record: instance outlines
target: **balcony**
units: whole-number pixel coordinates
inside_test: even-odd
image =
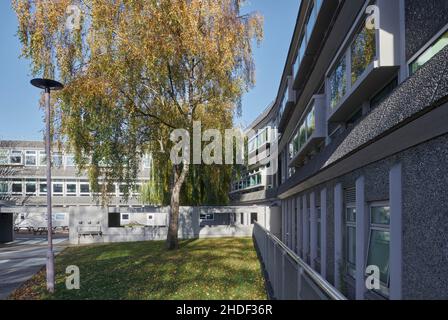
[[[324,141],[326,136],[325,95],[315,95],[306,109],[307,110],[301,120],[290,143],[290,156],[289,167],[295,167],[299,165],[309,153],[314,148],[323,141]]]
[[[280,116],[278,126],[279,131],[283,130],[285,125],[286,125],[291,114],[294,108],[296,101],[296,96],[295,91],[292,87],[293,81],[291,76],[287,76],[287,83],[285,91],[280,107]]]
[[[250,138],[248,146],[248,165],[251,166],[255,165],[262,160],[266,158],[270,155],[270,143],[273,138],[273,131],[268,127],[263,128],[265,129],[260,130],[258,134],[254,137]]]
[[[293,89],[299,91],[304,83],[309,73],[313,67],[313,62],[322,44],[322,39],[325,39],[325,34],[331,23],[333,15],[339,5],[339,1],[329,0],[316,0],[314,1],[310,1],[311,5],[303,27],[303,29],[299,42],[293,67],[293,74],[294,78],[293,83]]]
[[[360,16],[359,21],[355,26],[346,40],[346,48],[341,57],[334,64],[327,78],[326,85],[328,96],[328,122],[344,122],[363,102],[368,100],[396,76],[400,64],[398,54],[400,46],[399,39],[399,29],[398,4],[394,1],[377,0],[377,4],[381,13],[378,29],[368,30],[365,26],[365,15]],[[352,39],[349,43],[347,39]]]

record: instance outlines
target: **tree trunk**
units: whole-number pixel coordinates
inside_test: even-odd
[[[179,204],[180,194],[181,188],[184,182],[189,170],[189,164],[184,162],[182,168],[181,174],[179,175],[174,167],[174,183],[171,192],[170,212],[169,219],[169,223],[166,244],[166,248],[169,250],[173,250],[178,249],[178,236],[179,208]]]

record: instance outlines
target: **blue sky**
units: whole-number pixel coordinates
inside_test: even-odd
[[[20,53],[19,41],[15,35],[17,30],[17,21],[9,0],[0,0],[0,68],[1,72],[0,81],[0,139],[23,140],[37,140],[42,139],[43,118],[43,112],[38,108],[39,90],[28,84],[31,79],[29,61],[19,57]],[[300,0],[249,0],[242,11],[259,11],[264,17],[264,39],[261,45],[255,49],[256,75],[257,82],[255,88],[243,96],[243,116],[236,121],[245,126],[255,119],[276,96],[294,26]]]

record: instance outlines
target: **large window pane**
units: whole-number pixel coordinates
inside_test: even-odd
[[[316,11],[314,5],[312,5],[309,18],[308,19],[306,29],[306,31],[308,42],[310,38],[316,21]]]
[[[307,139],[306,134],[306,125],[307,124],[303,123],[300,128],[299,133],[299,142],[300,146],[299,149],[305,145]]]
[[[372,207],[371,210],[371,222],[372,224],[376,224],[389,225],[390,221],[390,207]]]
[[[411,76],[413,74],[431,59],[444,48],[448,45],[448,31],[447,31],[431,46],[418,57],[410,66],[410,72]]]
[[[356,263],[356,228],[352,226],[348,226],[347,229],[347,260],[349,271],[355,269]]]
[[[349,222],[355,223],[356,221],[356,209],[353,207],[350,207],[346,208],[346,221]]]
[[[26,186],[26,193],[29,194],[34,194],[36,191],[36,180],[27,180],[26,183],[25,188]]]
[[[390,235],[389,231],[375,230],[371,230],[369,245],[369,248],[367,265],[374,265],[379,267],[380,273],[380,281],[384,284],[388,284],[389,272],[389,253]]]
[[[364,27],[355,37],[353,42],[351,46],[351,72],[352,84],[354,84],[359,77],[373,61],[376,55],[375,30],[369,30]]]
[[[6,181],[0,181],[0,193],[5,194],[3,193],[8,193],[8,182]]]
[[[22,152],[20,151],[11,151],[10,156],[10,164],[16,164],[14,165],[22,164]]]
[[[25,158],[25,165],[33,166],[37,165],[37,156],[36,151],[26,151]]]
[[[22,181],[18,181],[20,180],[16,181],[13,181],[12,184],[12,193],[21,194],[22,192]]]
[[[333,109],[337,105],[346,92],[346,58],[344,54],[337,64],[335,69],[331,75],[329,79],[330,91],[330,105]]]
[[[59,168],[62,167],[63,162],[62,161],[62,154],[56,153],[52,155],[52,163],[53,167]]]
[[[0,150],[0,165],[10,164],[9,163],[9,150],[1,149]]]
[[[309,139],[314,132],[315,128],[315,112],[314,105],[307,116],[306,122],[307,120],[307,139]]]

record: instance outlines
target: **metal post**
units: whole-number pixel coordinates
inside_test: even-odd
[[[51,180],[51,123],[50,96],[51,90],[59,90],[63,89],[63,85],[55,80],[37,78],[32,80],[31,79],[31,84],[36,87],[45,90],[46,126],[45,142],[46,156],[46,170],[47,192],[47,229],[48,245],[46,265],[47,277],[47,289],[50,293],[54,293],[55,287],[55,279],[54,256],[52,238],[52,204],[51,193],[52,189]]]
[[[54,256],[52,238],[52,202],[51,195],[52,191],[51,178],[51,131],[50,120],[51,116],[50,107],[50,89],[45,87],[46,120],[46,133],[45,137],[46,145],[46,170],[47,192],[47,217],[48,241],[47,260],[46,264],[47,270],[47,290],[52,293],[54,293],[54,285],[55,280],[54,265]]]

